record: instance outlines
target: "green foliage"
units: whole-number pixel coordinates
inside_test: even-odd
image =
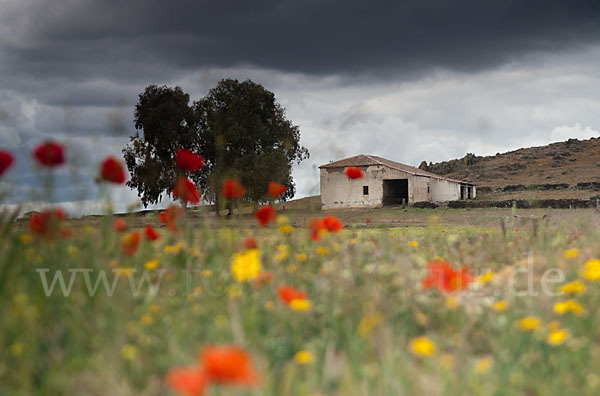
[[[217,202],[221,184],[225,178],[237,177],[247,188],[246,200],[261,201],[266,199],[268,181],[275,181],[288,186],[283,200],[294,197],[295,188],[291,175],[291,166],[309,157],[308,150],[299,144],[300,136],[299,128],[286,119],[284,110],[275,100],[275,95],[260,85],[248,80],[243,82],[227,79],[221,81],[203,98],[189,106],[189,97],[178,87],[174,88],[150,86],[140,95],[135,114],[135,127],[144,134],[136,134],[124,150],[125,159],[132,177],[128,184],[132,188],[137,189],[144,205],[160,201],[164,192],[170,194],[175,182],[174,153],[177,148],[182,147],[199,153],[205,157],[206,165],[201,171],[191,175],[192,180],[202,189],[205,197]]]

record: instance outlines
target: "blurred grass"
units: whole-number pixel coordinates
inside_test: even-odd
[[[338,213],[349,227],[318,242],[311,241],[303,224],[314,212],[285,208],[295,231],[287,235],[274,227],[258,230],[249,215],[221,221],[193,211],[176,236],[161,228],[161,239],[153,243],[144,240],[133,258],[121,254],[120,235],[113,233],[111,216],[69,221],[75,232],[71,238],[46,241],[28,237],[25,223],[11,225],[0,242],[0,395],[169,395],[162,378],[170,367],[195,363],[199,351],[207,344],[238,343],[251,352],[261,376],[260,386],[247,394],[266,395],[540,395],[569,394],[598,395],[600,386],[599,328],[600,285],[588,281],[585,295],[573,297],[587,309],[585,315],[555,314],[553,304],[568,297],[544,295],[540,281],[548,268],[559,268],[566,274],[563,281],[549,284],[551,291],[578,277],[585,261],[600,257],[598,214],[594,211],[450,211],[395,208],[364,212],[350,211]],[[50,297],[45,295],[38,269],[46,268],[49,283],[60,269],[69,283],[69,269],[89,269],[92,284],[103,269],[112,283],[114,268],[135,269],[131,277],[137,285],[143,277],[145,263],[156,258],[161,264],[147,275],[158,287],[154,296],[146,283],[135,296],[126,275],[120,277],[112,297],[101,287],[92,297],[81,272],[75,276],[69,297],[62,296],[58,283]],[[437,257],[451,261],[456,268],[467,265],[476,276],[493,270],[493,280],[452,296],[420,289],[427,262]],[[249,235],[257,239],[264,269],[273,272],[273,282],[260,287],[237,283],[230,273],[231,257]],[[276,288],[285,283],[306,291],[314,306],[311,312],[295,312],[277,300]],[[528,251],[533,259],[532,280],[537,296],[514,296],[507,285],[516,269],[527,269]],[[438,346],[433,356],[414,356],[409,348],[412,338],[426,336]],[[543,325],[534,332],[521,332],[515,322],[528,315],[540,317]],[[545,340],[554,325],[569,330],[569,339],[553,347]],[[155,215],[125,217],[132,228],[155,222]],[[315,362],[303,366],[293,360],[298,350],[314,352]],[[235,388],[213,388],[208,395],[246,394]],[[517,291],[528,290],[527,274],[519,273],[515,278]],[[496,313],[491,305],[504,299],[509,307]],[[577,257],[565,258],[565,250],[577,247]],[[551,221],[542,220],[542,213],[550,213]],[[536,216],[537,228],[528,216]]]

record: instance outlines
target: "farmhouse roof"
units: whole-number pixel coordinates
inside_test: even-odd
[[[356,167],[363,166],[383,165],[394,169],[414,175],[439,179],[466,184],[473,184],[468,182],[444,177],[418,168],[393,161],[378,156],[370,155],[363,155],[359,155],[343,159],[319,166],[319,168],[336,168],[352,166]]]

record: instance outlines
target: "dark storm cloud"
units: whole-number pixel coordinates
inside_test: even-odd
[[[597,0],[577,1],[535,0],[486,1],[476,0],[451,1],[445,0],[378,1],[337,0],[292,1],[139,1],[103,1],[49,2],[17,7],[13,20],[16,37],[9,49],[9,60],[19,65],[18,73],[38,75],[63,75],[67,69],[71,77],[88,78],[89,74],[131,81],[156,76],[164,68],[194,69],[202,66],[219,67],[243,65],[314,74],[331,74],[383,72],[418,73],[437,67],[466,71],[477,70],[505,62],[531,51],[554,51],[569,45],[596,42],[600,29],[600,4]]]

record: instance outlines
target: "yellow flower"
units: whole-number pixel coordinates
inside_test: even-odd
[[[477,280],[477,281],[483,285],[484,285],[490,282],[494,279],[495,275],[493,271],[489,271],[484,274],[478,277]]]
[[[447,296],[445,299],[445,307],[450,310],[453,310],[459,307],[459,303],[458,299],[454,296]]]
[[[210,269],[206,269],[201,271],[201,276],[206,278],[207,277],[211,277],[213,273],[212,272]]]
[[[125,344],[121,349],[121,356],[126,360],[132,361],[136,359],[137,357],[137,348],[134,346],[129,344]]]
[[[155,313],[159,312],[161,308],[160,305],[151,305],[148,307],[148,311],[154,313]]]
[[[118,275],[122,275],[127,276],[133,273],[133,268],[127,267],[118,267],[120,268],[116,268],[115,271]]]
[[[288,256],[288,249],[287,245],[284,245],[282,244],[277,246],[277,252],[274,258],[275,258],[276,261],[281,261],[285,260]]]
[[[266,304],[264,306],[266,310],[271,311],[275,309],[275,303],[271,300],[268,301],[264,303]]]
[[[283,226],[288,224],[289,222],[289,218],[285,215],[278,215],[276,218],[276,224],[280,226]]]
[[[408,242],[408,246],[411,247],[415,248],[419,246],[419,243],[418,242],[413,240]]]
[[[329,249],[326,247],[320,246],[316,249],[316,253],[322,256],[325,256],[329,254]]]
[[[529,316],[524,318],[523,318],[519,321],[518,322],[519,328],[523,331],[533,331],[540,327],[542,321],[538,318],[533,316]]]
[[[574,300],[565,300],[567,301],[557,302],[554,306],[554,312],[561,315],[570,312],[572,312],[577,315],[581,315],[585,313],[584,307]]]
[[[306,261],[308,257],[306,253],[300,253],[296,254],[296,260],[300,262],[304,262]]]
[[[173,245],[168,245],[164,247],[163,252],[167,254],[179,254],[185,247],[185,243],[181,241]]]
[[[349,241],[350,244],[356,244],[357,240],[356,238],[351,238]]]
[[[563,257],[567,259],[573,259],[578,257],[579,255],[579,250],[576,248],[570,248],[572,249],[565,250],[563,253]]]
[[[475,369],[476,373],[482,374],[487,373],[491,368],[493,364],[493,360],[491,357],[488,357],[480,359],[476,364]]]
[[[555,346],[561,345],[565,340],[569,338],[570,334],[569,334],[568,330],[562,329],[556,329],[551,331],[550,331],[547,336],[547,340],[548,344]]]
[[[197,247],[193,247],[188,250],[188,253],[190,256],[197,257],[200,255],[200,251]]]
[[[148,314],[143,314],[140,319],[140,323],[143,325],[149,325],[153,323],[154,323],[154,319],[152,315]]]
[[[437,353],[437,347],[435,343],[426,337],[421,337],[411,340],[411,349],[412,353],[418,356],[431,356]]]
[[[295,354],[294,359],[294,361],[298,364],[305,365],[313,363],[315,359],[314,354],[313,352],[309,351],[299,351]]]
[[[236,299],[242,296],[242,291],[239,285],[235,284],[233,284],[228,287],[227,292],[230,299]]]
[[[67,255],[71,258],[75,259],[79,257],[79,253],[80,253],[79,249],[75,246],[73,245],[69,245],[67,248]]]
[[[251,280],[258,276],[262,268],[261,264],[260,253],[258,249],[250,249],[240,253],[233,254],[233,260],[231,268],[231,272],[238,282],[246,282]]]
[[[287,224],[279,227],[279,231],[284,234],[289,234],[293,232],[293,226]]]
[[[507,309],[508,307],[508,302],[505,300],[500,300],[492,304],[492,310],[494,310],[496,312],[501,312]]]
[[[31,235],[27,234],[21,234],[19,238],[21,243],[24,244],[28,244],[30,243],[32,239]]]
[[[420,311],[416,311],[414,314],[415,321],[421,326],[427,326],[429,322],[429,320],[427,316],[422,312]]]
[[[381,313],[377,312],[372,313],[368,314],[359,321],[358,330],[359,334],[363,337],[367,337],[371,333],[373,329],[379,326],[383,321],[383,317]]]
[[[600,280],[600,260],[596,259],[592,259],[587,262],[586,263],[584,268],[582,272],[582,276],[586,279],[591,281],[595,281]]]
[[[286,271],[289,273],[293,273],[297,271],[297,266],[295,264],[291,264],[287,266]]]
[[[158,267],[159,265],[159,261],[155,259],[153,260],[147,261],[144,265],[146,269],[146,270],[151,271]]]
[[[570,282],[560,287],[559,290],[565,293],[566,294],[581,294],[585,293],[586,289],[586,285],[582,282],[578,280],[577,280]]]
[[[312,304],[309,300],[305,299],[294,299],[290,301],[289,305],[291,309],[298,311],[310,311],[312,308]]]
[[[9,350],[11,354],[13,357],[17,357],[21,355],[23,353],[24,349],[24,347],[22,343],[13,343],[9,348]]]

